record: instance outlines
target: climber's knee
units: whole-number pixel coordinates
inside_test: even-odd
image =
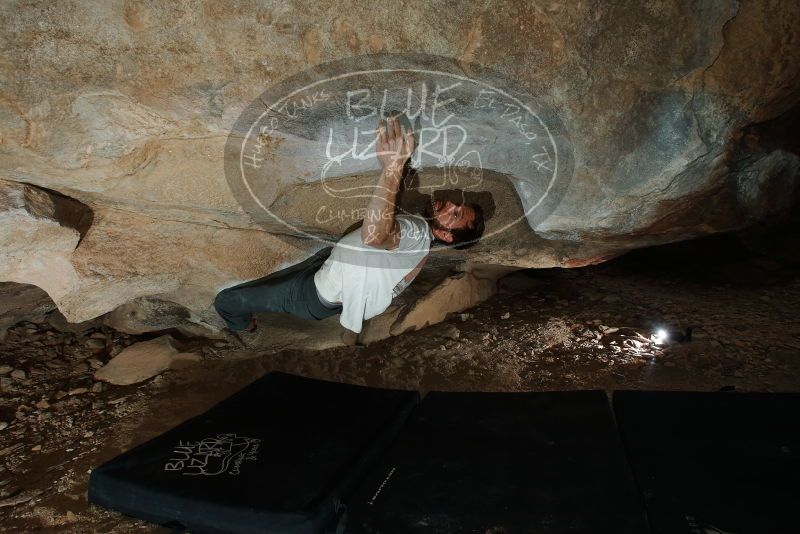
[[[237,294],[236,291],[229,288],[221,291],[216,296],[214,302],[214,306],[218,313],[225,312],[229,313],[235,311],[235,309],[241,300]]]

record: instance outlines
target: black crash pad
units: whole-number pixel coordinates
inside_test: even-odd
[[[800,394],[667,392],[645,392],[623,391],[614,393],[614,406],[623,440],[645,501],[653,533],[745,534],[794,533],[800,532],[797,510],[800,505]]]
[[[418,393],[367,388],[310,379],[272,372],[199,416],[93,470],[89,486],[89,501],[132,516],[175,528],[187,528],[194,532],[281,533],[326,533],[342,513],[341,499],[353,490],[376,454],[391,441],[419,398]]]
[[[346,533],[380,534],[449,533],[509,534],[558,533],[648,533],[646,518],[614,422],[608,397],[601,391],[541,393],[430,393],[416,410],[394,443],[348,502]]]

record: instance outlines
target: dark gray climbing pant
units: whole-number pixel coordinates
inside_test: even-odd
[[[240,331],[246,328],[255,312],[280,312],[289,313],[301,318],[321,320],[341,312],[343,306],[329,307],[320,301],[314,282],[314,275],[331,253],[332,247],[327,247],[304,261],[256,280],[243,283],[220,291],[214,301],[215,308],[230,330]]]

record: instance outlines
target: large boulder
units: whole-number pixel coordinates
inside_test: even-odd
[[[165,335],[151,340],[138,342],[125,348],[105,365],[95,372],[95,379],[118,385],[129,385],[139,383],[149,379],[168,369],[178,362],[185,362],[198,361],[202,358],[192,353],[182,353],[175,349],[172,343],[172,336]]]
[[[243,204],[226,176],[225,145],[239,118],[260,95],[279,82],[359,55],[421,53],[436,57],[466,78],[492,76],[530,98],[568,146],[570,164],[557,199],[540,218],[529,215],[534,201],[517,174],[527,171],[514,150],[494,151],[485,159],[482,191],[490,195],[494,211],[487,228],[493,236],[467,252],[439,252],[442,259],[521,267],[579,266],[604,261],[635,248],[740,228],[785,210],[797,196],[800,159],[775,137],[800,101],[800,4],[791,0],[768,2],[726,0],[583,3],[493,1],[460,5],[439,1],[394,8],[382,2],[215,2],[150,3],[133,0],[117,3],[85,1],[67,3],[8,1],[0,6],[1,39],[0,88],[0,279],[42,286],[68,320],[82,321],[125,307],[112,320],[140,330],[159,328],[160,321],[131,313],[169,308],[160,327],[221,326],[210,304],[218,290],[302,260],[322,245],[310,237],[333,239],[354,221],[340,215],[360,211],[364,198],[337,198],[323,218],[319,217],[321,183],[302,171],[323,139],[325,121],[311,119],[302,137],[280,137],[265,145],[282,165],[269,168],[279,186],[268,191],[271,212],[290,226],[266,225]],[[361,166],[343,167],[335,177],[362,188],[375,179],[376,162],[367,158]],[[486,150],[499,126],[479,118],[470,123],[483,137],[474,148]],[[434,189],[446,167],[422,168],[418,180]],[[58,207],[77,208],[78,220]]]

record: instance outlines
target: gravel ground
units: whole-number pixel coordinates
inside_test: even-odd
[[[450,317],[446,322],[363,347],[347,347],[317,351],[262,352],[257,347],[244,351],[220,341],[178,338],[179,350],[202,354],[204,360],[167,371],[143,384],[114,387],[94,380],[92,372],[129,344],[159,335],[133,336],[116,332],[98,323],[66,324],[56,311],[38,322],[22,321],[11,328],[0,345],[0,520],[6,532],[160,532],[165,530],[86,504],[87,480],[91,468],[201,412],[272,369],[365,385],[427,390],[521,391],[526,390],[621,389],[800,391],[800,282],[796,260],[717,240],[634,253],[604,265],[574,270],[553,269],[519,273],[502,281],[500,293],[483,304]],[[672,333],[672,340],[658,345],[651,336],[661,328]],[[691,342],[674,341],[691,326]]]

